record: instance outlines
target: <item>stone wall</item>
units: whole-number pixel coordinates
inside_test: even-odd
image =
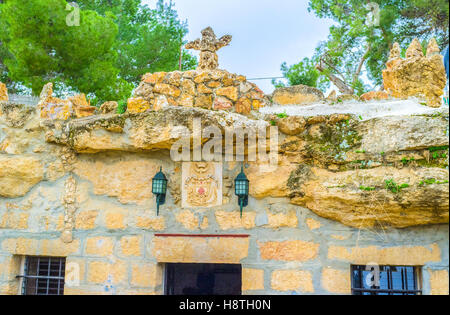
[[[168,73],[162,72],[144,75],[141,83],[135,92],[133,98],[128,100],[128,112],[133,113],[138,113],[153,110],[160,110],[169,105],[173,106],[198,107],[211,110],[223,110],[230,111],[242,114],[249,114],[251,110],[257,110],[267,104],[264,94],[255,84],[248,82],[244,76],[233,74],[226,71],[216,70],[200,70],[181,72],[174,72]]]
[[[80,286],[67,283],[65,294],[162,294],[164,262],[240,263],[243,267],[243,294],[350,294],[350,270],[352,263],[421,266],[424,294],[448,294],[449,241],[448,234],[448,114],[393,117],[363,121],[350,115],[299,117],[260,116],[251,118],[234,113],[179,106],[141,113],[111,114],[64,120],[43,119],[34,108],[0,102],[0,294],[18,294],[20,282],[15,277],[20,271],[21,258],[26,255],[67,257],[66,281],[79,268]],[[249,203],[241,219],[232,182],[241,169],[241,162],[223,162],[223,205],[210,208],[181,208],[181,162],[172,162],[168,150],[177,139],[171,132],[177,125],[192,129],[192,118],[199,117],[204,127],[214,125],[220,129],[236,125],[251,128],[279,126],[279,165],[275,172],[261,173],[260,162],[249,162],[245,171],[251,183]],[[151,192],[151,180],[161,165],[169,181],[167,201],[157,217],[155,199]],[[165,234],[234,234],[228,238],[169,237]],[[385,188],[388,178],[404,187],[397,193]]]

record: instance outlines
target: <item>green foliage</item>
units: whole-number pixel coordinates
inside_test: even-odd
[[[434,159],[447,158],[447,154],[444,152],[441,151],[447,151],[449,147],[450,146],[438,146],[436,147],[432,147],[428,148],[428,150],[431,154],[432,159]]]
[[[286,118],[289,116],[285,113],[280,113],[276,115],[278,116],[277,117],[281,119]]]
[[[429,178],[429,179],[424,180],[419,183],[419,186],[422,187],[426,185],[441,184],[446,184],[450,182],[448,180],[440,181],[439,181],[433,178]]]
[[[0,76],[0,80],[7,83],[9,89],[20,92],[23,87],[29,87],[35,95],[39,94],[44,84],[53,81],[56,94],[79,92],[87,94],[94,104],[109,100],[127,99],[145,72],[172,71],[179,68],[180,47],[184,44],[183,39],[187,32],[187,24],[179,20],[171,2],[167,4],[162,0],[158,1],[155,10],[142,5],[140,0],[76,0],[81,9],[79,26],[67,26],[66,18],[70,11],[66,11],[67,0],[9,0],[0,2]],[[193,69],[196,65],[196,59],[184,50],[182,69]]]
[[[404,189],[410,187],[410,185],[405,183],[406,184],[398,184],[392,179],[385,181],[385,188],[395,194],[400,193],[402,189]]]
[[[401,159],[401,161],[403,165],[406,165],[411,162],[415,161],[415,158],[411,158],[409,159],[405,157]]]
[[[147,5],[142,5],[140,0],[77,0],[81,8],[93,10],[104,16],[112,14],[115,22],[118,26],[118,35],[113,48],[119,53],[116,66],[120,71],[120,76],[124,79],[137,85],[143,74],[163,71],[167,72],[179,69],[180,49],[186,43],[182,40],[188,31],[187,23],[180,21],[171,1],[167,4],[162,0],[158,0],[155,9],[150,9]],[[197,59],[186,51],[182,49],[182,70],[194,69],[197,64]]]
[[[118,105],[117,112],[118,114],[122,114],[126,112],[127,108],[127,101],[125,100],[120,100],[122,101],[118,101]]]
[[[372,191],[376,190],[376,187],[372,187],[360,186],[360,188],[359,186],[360,190],[365,191]]]
[[[301,85],[305,85],[318,88],[324,91],[329,87],[329,81],[325,79],[315,67],[315,61],[309,58],[305,58],[297,64],[290,66],[288,66],[286,62],[281,65],[281,70],[284,76],[287,80],[289,86]],[[281,81],[277,80],[271,81],[276,88],[287,86]]]
[[[432,147],[428,148],[428,151],[431,152],[435,152],[439,151],[448,150],[449,148],[449,146],[439,146],[435,147]]]

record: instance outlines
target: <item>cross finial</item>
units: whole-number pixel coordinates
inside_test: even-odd
[[[217,69],[219,65],[218,61],[218,57],[216,52],[221,48],[226,46],[230,43],[232,39],[232,35],[225,35],[218,40],[212,28],[208,27],[201,31],[202,38],[188,43],[185,47],[188,49],[200,50],[200,57],[199,64],[197,68],[199,70],[212,70]]]

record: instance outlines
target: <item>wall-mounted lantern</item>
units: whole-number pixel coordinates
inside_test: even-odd
[[[242,217],[243,208],[247,206],[248,205],[249,185],[249,181],[246,176],[242,166],[241,173],[236,177],[235,182],[235,193],[238,197],[240,209],[241,219]]]
[[[152,191],[155,196],[156,194],[157,208],[157,216],[159,216],[159,206],[165,204],[165,200],[168,180],[162,171],[162,166],[159,171],[152,180]]]

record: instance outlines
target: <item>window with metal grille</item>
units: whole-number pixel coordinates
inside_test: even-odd
[[[419,295],[422,293],[418,280],[420,276],[420,268],[409,266],[378,266],[377,269],[371,269],[374,267],[360,266],[352,266],[352,295]]]
[[[65,259],[66,258],[44,257],[26,257],[25,259],[24,274],[18,277],[23,278],[22,287],[22,295],[64,295]]]

